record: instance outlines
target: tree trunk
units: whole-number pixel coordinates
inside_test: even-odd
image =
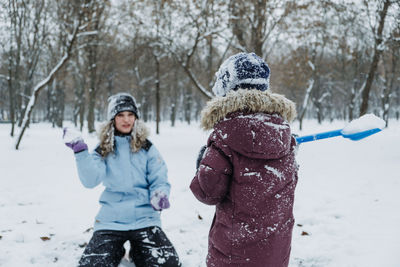
[[[349,121],[352,121],[354,117],[354,110],[356,97],[354,96],[356,96],[355,91],[356,93],[356,89],[354,87],[351,91],[349,107],[348,109],[349,111]]]
[[[95,132],[95,123],[94,125],[95,117],[95,112],[96,94],[96,90],[90,87],[89,92],[88,114],[87,118],[88,128],[88,132],[91,133]]]
[[[8,73],[8,82],[10,101],[10,117],[12,126],[10,134],[13,138],[15,130],[15,124],[18,119],[18,112],[20,106],[18,102],[18,94],[20,86],[19,76],[20,72],[21,53],[22,41],[22,30],[25,23],[26,15],[25,17],[25,12],[22,8],[22,14],[18,14],[18,9],[16,1],[8,1],[9,15],[12,30],[10,32],[10,40],[12,40],[16,43],[16,47],[15,51],[13,45],[10,46],[9,54]]]
[[[399,47],[395,46],[393,49],[390,72],[384,64],[385,70],[384,85],[384,89],[381,95],[382,110],[383,110],[382,118],[384,119],[386,123],[386,127],[388,127],[389,121],[390,104],[394,87],[395,80],[397,77],[395,72],[397,67],[398,55],[398,51]],[[398,98],[400,97],[399,95]]]
[[[55,84],[56,92],[56,118],[55,122],[57,127],[62,128],[63,126],[64,115],[65,105],[65,92],[64,90],[65,84],[62,80],[61,82]]]
[[[172,103],[170,109],[170,113],[171,127],[174,127],[175,126],[176,114],[176,107],[175,103]]]
[[[97,72],[99,61],[98,57],[100,41],[99,32],[102,26],[101,22],[106,1],[89,1],[90,5],[90,8],[85,16],[89,20],[88,29],[98,33],[87,36],[87,48],[86,50],[88,58],[89,77],[88,110],[88,115],[87,120],[89,133],[95,132],[95,108],[97,93],[99,89],[98,78],[102,78]]]
[[[313,89],[314,87],[314,80],[312,77],[309,81],[309,85],[306,91],[303,102],[302,108],[298,117],[299,123],[299,130],[302,130],[303,122],[304,117],[307,109],[309,100]]]
[[[265,17],[266,0],[261,0],[257,1],[256,0],[254,13],[255,11],[254,18],[255,22],[254,20],[252,27],[252,35],[251,33],[252,45],[253,51],[258,55],[263,58],[265,56],[262,49],[263,45],[263,32],[266,16]]]
[[[156,78],[155,82],[156,96],[156,134],[159,134],[160,132],[160,109],[160,63],[158,58],[155,54],[154,56],[156,65]]]
[[[191,92],[187,92],[185,96],[184,111],[185,116],[185,120],[190,126],[191,121],[191,117],[192,101],[192,96]]]
[[[365,86],[362,93],[362,103],[360,109],[360,116],[365,115],[368,110],[368,106],[369,96],[372,85],[377,67],[383,49],[381,47],[383,41],[382,38],[382,34],[384,27],[385,20],[389,6],[391,5],[391,0],[385,0],[383,8],[380,14],[380,19],[377,33],[375,39],[375,45],[373,59],[370,68]]]
[[[9,101],[9,109],[11,125],[11,129],[10,136],[12,137],[14,136],[15,124],[15,98],[14,91],[12,87],[12,84],[10,76],[8,79]]]
[[[97,74],[97,45],[88,45],[88,53],[89,75],[89,91],[88,98],[89,96],[88,102],[89,100],[88,107],[88,115],[87,119],[88,125],[88,132],[91,133],[95,132],[95,108],[97,91],[98,89],[96,84]],[[89,43],[95,42],[93,38],[91,36],[89,39]]]
[[[314,104],[316,107],[317,118],[318,124],[321,124],[323,119],[322,110],[322,105],[318,102],[314,102]]]
[[[56,79],[55,77],[51,83],[50,82],[48,87],[50,90],[50,96],[49,100],[50,104],[50,121],[52,124],[53,129],[55,127],[56,113],[55,108],[56,110]]]

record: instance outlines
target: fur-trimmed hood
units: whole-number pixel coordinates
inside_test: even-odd
[[[100,142],[99,146],[101,157],[106,157],[110,153],[114,152],[114,134],[115,130],[113,121],[108,121],[101,126],[99,130],[99,138]],[[149,131],[146,125],[142,121],[137,119],[134,124],[131,134],[131,142],[130,144],[132,152],[137,152],[145,145],[147,137],[149,136]]]
[[[230,91],[223,97],[216,97],[209,101],[201,113],[201,127],[206,130],[211,130],[218,122],[226,117],[230,113],[238,111],[252,112],[256,113],[258,112],[274,114],[279,114],[284,119],[289,122],[293,121],[297,115],[295,105],[294,103],[282,95],[268,92],[269,91],[249,90],[240,89],[236,91]]]

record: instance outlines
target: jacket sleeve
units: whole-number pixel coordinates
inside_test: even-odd
[[[197,199],[202,202],[209,205],[215,205],[221,202],[225,197],[228,191],[230,185],[232,172],[232,167],[227,155],[212,143],[207,147],[196,174],[191,183],[190,188]]]
[[[98,152],[89,153],[87,149],[83,151],[75,154],[75,156],[78,172],[79,177],[82,184],[87,188],[93,188],[101,183],[106,173],[106,165],[104,160]]]
[[[165,163],[158,150],[157,150],[153,144],[147,152],[147,179],[149,184],[150,196],[151,197],[156,193],[154,192],[160,191],[164,193],[169,197],[170,189],[170,185],[168,181],[167,174],[167,167]]]

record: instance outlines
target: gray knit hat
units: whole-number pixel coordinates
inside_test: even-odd
[[[136,118],[140,119],[139,118],[139,112],[137,108],[136,101],[134,97],[127,93],[118,93],[114,95],[113,95],[108,98],[108,104],[107,119],[109,120],[113,120],[118,113],[125,111],[129,111],[135,114]]]

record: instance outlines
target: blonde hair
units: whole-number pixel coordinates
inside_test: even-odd
[[[99,142],[100,140],[99,146],[100,150],[99,152],[104,159],[109,154],[114,152],[114,142],[115,138],[114,134],[115,132],[114,121],[112,120],[105,123],[100,127],[99,134]],[[149,135],[149,130],[142,121],[137,119],[135,122],[131,132],[131,138],[130,147],[132,152],[138,152],[146,142],[146,140]]]

